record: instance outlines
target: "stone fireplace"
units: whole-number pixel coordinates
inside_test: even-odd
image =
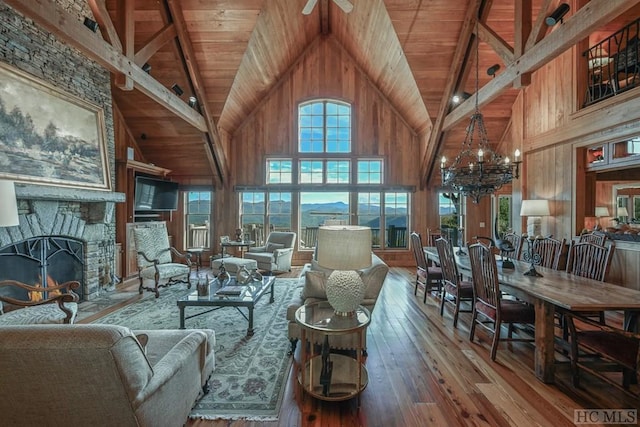
[[[124,201],[125,195],[120,193],[16,184],[20,223],[17,227],[0,227],[0,279],[11,279],[30,284],[46,285],[51,280],[61,283],[68,280],[77,280],[82,284],[79,293],[82,300],[91,300],[106,291],[113,290],[116,284],[114,251],[115,237],[115,224],[114,219],[115,203]]]

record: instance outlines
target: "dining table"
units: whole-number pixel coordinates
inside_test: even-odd
[[[501,260],[497,259],[498,277],[501,291],[532,304],[535,309],[534,339],[535,343],[534,368],[536,377],[544,383],[553,383],[555,370],[555,312],[564,310],[576,313],[600,311],[624,311],[624,329],[631,331],[638,332],[638,314],[640,310],[640,290],[628,288],[613,283],[598,281],[562,271],[535,265],[535,268],[541,276],[532,276],[523,274],[531,269],[531,263],[513,259],[514,269],[502,268]],[[461,274],[471,276],[471,269],[468,254],[455,248],[456,263]],[[439,256],[436,248],[428,246],[423,248],[426,257],[439,264]]]

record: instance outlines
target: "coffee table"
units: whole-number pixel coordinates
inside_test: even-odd
[[[248,321],[247,337],[254,335],[253,320],[253,311],[256,304],[264,294],[270,294],[269,304],[274,302],[274,290],[275,276],[266,276],[260,281],[255,281],[246,286],[238,286],[240,294],[228,294],[222,295],[216,293],[222,288],[236,285],[235,278],[225,282],[223,287],[216,278],[209,283],[209,294],[206,296],[199,296],[197,290],[184,297],[180,298],[177,302],[180,312],[180,329],[185,329],[185,320],[205,314],[224,307],[235,307]],[[212,307],[211,309],[189,316],[185,316],[185,307]],[[248,317],[240,308],[245,306],[248,310]]]

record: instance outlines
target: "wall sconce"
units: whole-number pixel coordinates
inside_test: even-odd
[[[463,92],[460,94],[456,94],[452,97],[452,101],[454,104],[458,104],[471,97],[471,94],[467,92]]]
[[[141,67],[143,71],[144,71],[149,74],[151,70],[151,65],[147,63],[144,63],[142,67]]]
[[[19,226],[19,221],[14,182],[10,181],[0,180],[0,199],[2,202],[0,205],[0,227]]]
[[[494,64],[494,65],[488,68],[487,70],[487,74],[490,76],[495,77],[495,75],[500,68],[500,65],[498,64]]]
[[[85,17],[84,20],[84,25],[88,28],[95,33],[98,30],[99,26],[97,22],[87,17]]]
[[[570,9],[569,4],[565,3],[561,3],[550,15],[546,17],[545,22],[548,26],[556,25],[559,21],[563,22],[562,18]]]
[[[192,108],[195,108],[197,105],[197,98],[194,96],[190,96],[188,101],[188,105]]]
[[[171,88],[175,93],[176,95],[181,96],[182,96],[184,92],[181,87],[177,84],[173,84],[171,87]]]

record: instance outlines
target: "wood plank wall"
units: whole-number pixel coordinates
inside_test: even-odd
[[[318,39],[313,47],[307,51],[235,133],[231,143],[231,157],[232,185],[263,185],[265,178],[265,159],[269,156],[283,156],[297,158],[297,107],[300,102],[318,97],[335,98],[351,103],[353,107],[353,152],[355,156],[382,156],[385,161],[385,186],[411,185],[418,189],[413,196],[412,213],[412,228],[426,234],[427,225],[437,223],[433,216],[438,210],[430,207],[429,190],[419,190],[419,162],[421,149],[418,136],[414,133],[355,63],[348,53],[329,36]],[[228,231],[236,227],[233,221],[237,218],[238,198],[234,192],[233,197],[224,196],[224,201],[227,214],[226,223],[221,226]],[[408,250],[400,251],[386,251],[382,256],[388,262],[398,265],[412,265],[412,256]],[[294,218],[294,229],[298,220]]]

